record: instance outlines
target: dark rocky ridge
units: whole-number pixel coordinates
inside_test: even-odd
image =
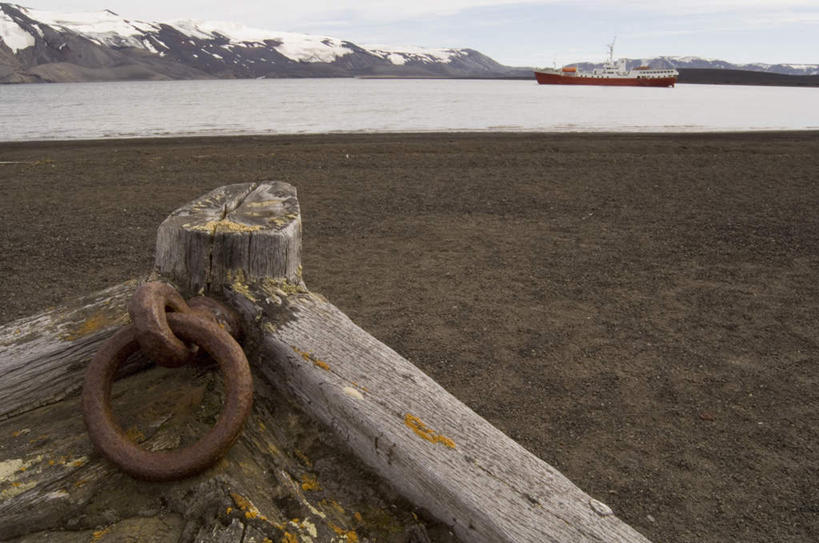
[[[810,87],[819,87],[819,75],[792,75],[743,70],[721,69],[703,69],[679,68],[678,83],[719,84],[742,85],[787,86]]]

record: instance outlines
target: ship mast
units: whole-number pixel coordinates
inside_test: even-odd
[[[609,52],[609,64],[613,66],[614,60],[613,55],[614,47],[616,40],[616,36],[615,36],[610,44],[607,45]]]

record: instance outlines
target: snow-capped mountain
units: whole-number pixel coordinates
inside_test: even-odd
[[[27,8],[16,4],[0,3],[0,82],[90,81],[141,79],[250,78],[384,76],[532,78],[532,69],[503,66],[475,50],[361,45],[337,38],[258,29],[227,22],[148,22],[126,19],[113,12],[65,13]],[[819,65],[775,64],[733,64],[721,60],[692,57],[658,57],[650,59],[628,59],[628,68],[645,65],[695,71],[701,69],[739,70],[794,75],[819,75]],[[603,64],[581,63],[574,65],[588,70]],[[700,74],[695,77],[717,83]]]
[[[412,47],[366,46],[331,37],[262,30],[225,22],[147,22],[126,19],[109,10],[89,13],[63,13],[33,9],[9,3],[0,3],[0,82],[113,80],[120,79],[252,78],[275,77],[348,76],[395,76],[498,77],[523,75],[523,70],[503,66],[473,49],[431,49]]]
[[[762,63],[740,64],[735,64],[722,60],[688,56],[662,56],[648,59],[627,59],[627,68],[631,69],[641,66],[649,66],[657,68],[736,70],[794,75],[819,75],[819,64],[766,64]],[[587,70],[595,68],[602,68],[603,64],[587,63],[571,64]]]

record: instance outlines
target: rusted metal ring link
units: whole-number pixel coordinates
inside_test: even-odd
[[[136,331],[136,336],[144,353],[153,361],[165,367],[181,367],[192,360],[197,350],[187,346],[170,330],[167,318],[166,307],[177,313],[189,313],[193,311],[181,295],[171,285],[160,282],[151,282],[139,285],[127,307]]]
[[[238,437],[252,406],[252,378],[247,360],[239,344],[215,322],[192,313],[167,313],[167,322],[173,332],[183,340],[201,346],[219,365],[223,376],[226,398],[221,415],[209,432],[189,447],[167,452],[150,452],[131,442],[116,422],[111,409],[111,389],[117,367],[139,348],[136,329],[133,325],[124,327],[112,336],[96,354],[86,372],[82,398],[85,422],[92,442],[109,459],[134,477],[150,480],[170,480],[184,478],[203,471],[224,455]]]

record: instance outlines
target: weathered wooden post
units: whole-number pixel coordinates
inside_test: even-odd
[[[310,471],[304,454],[282,452],[281,442],[294,441],[275,425],[289,426],[282,416],[288,407],[276,399],[275,388],[296,399],[308,414],[330,429],[339,441],[406,498],[450,527],[465,542],[646,542],[645,538],[617,518],[607,506],[587,495],[564,476],[493,427],[406,360],[365,332],[321,296],[308,291],[301,279],[301,219],[294,187],[278,182],[224,186],[175,211],[158,229],[156,272],[185,291],[220,296],[243,315],[250,361],[257,379],[257,405],[243,437],[221,465],[192,480],[162,486],[185,536],[214,541],[253,533],[281,535],[296,533],[307,540],[360,540],[366,530],[361,515],[326,503],[351,500],[339,490],[318,504],[308,495],[323,482]],[[109,325],[124,322],[124,301],[135,285],[123,285],[90,301],[72,318],[51,314],[0,329],[0,392],[14,393],[0,400],[0,413],[22,428],[37,418],[32,402],[48,405],[76,387],[83,363],[64,364],[66,343],[83,358],[106,335]],[[27,479],[19,469],[37,465],[45,475],[44,455],[15,444],[0,451],[0,488],[7,500],[0,503],[0,528],[19,536],[24,507],[46,508],[39,520],[48,526],[65,522],[65,512],[86,511],[99,497],[102,476],[116,472],[91,453],[79,427],[75,436],[60,438],[59,447],[78,448],[84,455],[67,459],[62,465],[91,466],[84,475],[60,473]],[[158,408],[153,417],[147,416],[135,433],[154,433],[145,440],[149,447],[165,447],[179,427],[164,430],[166,409]],[[270,493],[297,504],[305,520],[289,524]],[[61,486],[66,479],[79,488],[96,485],[93,493],[79,497]],[[16,393],[31,377],[48,383]],[[195,490],[203,496],[186,508],[185,497]],[[127,482],[138,495],[147,483]],[[133,395],[133,386],[121,396]],[[208,511],[218,522],[205,518]]]

